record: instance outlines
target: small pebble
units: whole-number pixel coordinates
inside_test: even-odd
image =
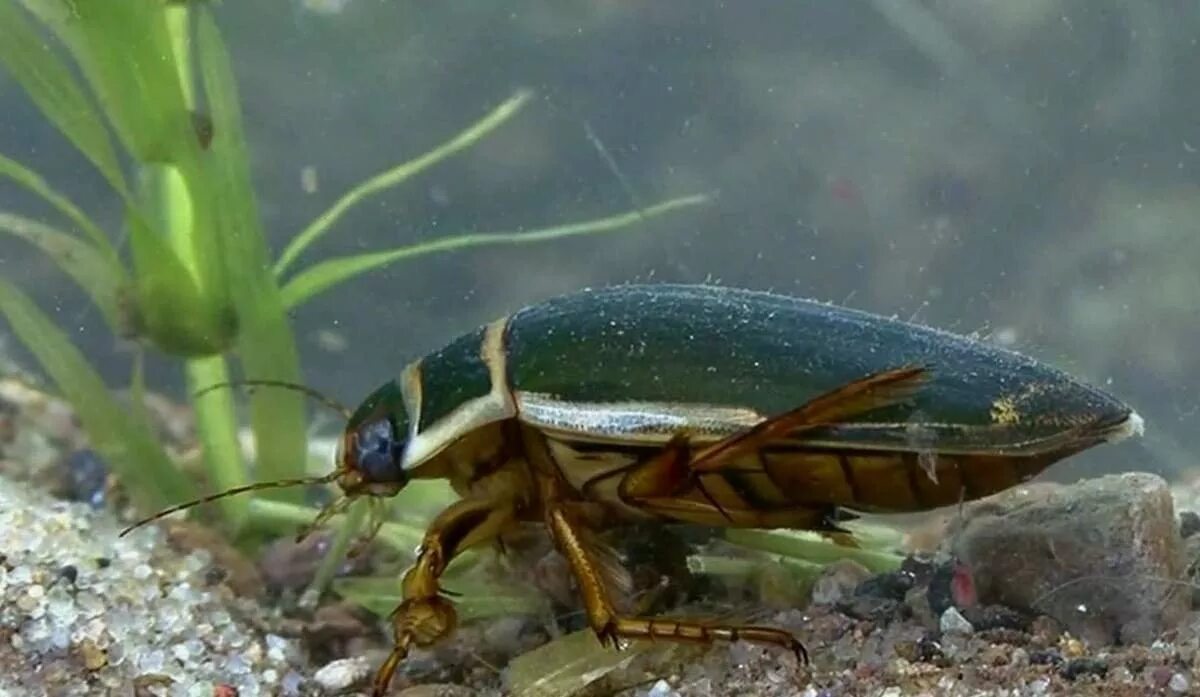
[[[1061,669],[1062,675],[1069,680],[1073,680],[1085,675],[1094,675],[1102,677],[1106,674],[1108,669],[1105,661],[1095,658],[1079,658],[1068,661]]]
[[[1065,657],[1070,658],[1075,658],[1083,656],[1086,651],[1084,644],[1079,640],[1070,636],[1062,644],[1062,652]]]
[[[1024,648],[1018,647],[1013,649],[1010,658],[1010,665],[1015,668],[1021,668],[1030,664],[1030,655]]]
[[[292,670],[307,671],[297,640],[275,640],[270,657],[251,610],[238,607],[236,619],[227,597],[196,586],[194,562],[172,551],[154,526],[124,538],[117,537],[122,525],[108,512],[95,510],[88,504],[51,500],[46,494],[0,477],[0,551],[11,564],[0,575],[0,633],[11,647],[13,671],[0,671],[0,695],[4,694],[7,679],[26,684],[53,684],[53,694],[131,694],[130,684],[142,693],[193,697],[197,684],[205,697],[211,695],[214,684],[225,683],[243,697],[254,697],[277,692],[279,677]],[[157,683],[145,681],[146,676],[170,673],[176,686],[165,689]],[[277,675],[275,686],[264,681],[264,676]]]
[[[848,599],[865,580],[870,577],[870,571],[860,563],[846,559],[832,563],[825,567],[813,585],[811,593],[811,600],[813,604],[822,605],[835,605]]]
[[[902,601],[906,593],[915,585],[915,576],[911,573],[901,570],[897,570],[879,574],[869,578],[860,583],[855,590],[855,595],[879,598],[885,598],[897,601]]]
[[[917,659],[922,662],[930,663],[934,663],[944,658],[942,647],[938,641],[931,636],[925,635],[917,643]]]
[[[371,665],[364,657],[351,657],[332,661],[321,668],[314,674],[313,679],[318,685],[327,690],[342,690],[347,689],[368,677],[371,673]]]
[[[869,621],[882,622],[894,616],[905,607],[901,602],[887,598],[874,597],[855,594],[854,596],[836,606],[839,611],[852,618]]]
[[[1028,618],[1013,609],[998,605],[974,606],[963,612],[978,632],[993,629],[1007,629],[1023,631],[1029,626]]]
[[[1062,664],[1064,660],[1060,652],[1056,649],[1048,649],[1044,650],[1036,650],[1029,653],[1029,662],[1033,665],[1058,665]]]
[[[59,572],[59,576],[68,583],[75,584],[78,576],[78,571],[76,567],[68,564],[62,567]]]
[[[1170,690],[1178,694],[1186,693],[1189,689],[1190,685],[1189,680],[1182,673],[1175,673],[1168,682],[1168,686]]]
[[[646,697],[672,697],[677,694],[670,684],[665,680],[659,679],[651,688],[648,692]]]
[[[1145,674],[1147,682],[1155,689],[1162,690],[1166,688],[1174,674],[1173,670],[1169,667],[1165,665],[1158,665],[1146,669]]]
[[[974,626],[954,607],[949,607],[942,613],[939,624],[942,634],[970,634],[974,632]]]
[[[83,658],[85,667],[90,671],[96,671],[101,669],[107,664],[108,660],[106,652],[90,639],[85,639],[80,643],[79,650]]]
[[[1182,511],[1179,515],[1180,536],[1185,539],[1195,534],[1200,531],[1200,515],[1193,511]]]

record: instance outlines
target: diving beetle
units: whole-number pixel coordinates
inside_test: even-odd
[[[546,300],[489,323],[414,361],[368,396],[349,418],[338,446],[336,471],[316,481],[337,482],[344,495],[321,513],[322,521],[357,496],[392,497],[413,479],[446,478],[461,498],[433,519],[401,584],[404,600],[392,615],[394,649],[375,675],[373,695],[382,695],[411,646],[429,646],[454,632],[457,613],[439,587],[439,578],[457,553],[500,538],[523,521],[543,524],[575,576],[590,627],[605,646],[639,638],[707,643],[740,639],[786,647],[806,661],[806,648],[790,633],[777,628],[621,615],[612,596],[625,572],[597,531],[625,522],[651,520],[719,526],[812,530],[835,538],[849,535],[836,524],[857,512],[891,513],[927,510],[987,496],[1032,478],[1053,463],[1098,444],[1142,434],[1139,415],[1117,398],[1024,355],[946,332],[854,310],[765,292],[715,286],[650,284],[590,289]]]

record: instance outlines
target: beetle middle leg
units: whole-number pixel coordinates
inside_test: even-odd
[[[485,498],[467,498],[450,505],[430,523],[413,566],[405,574],[401,583],[404,600],[391,614],[395,643],[392,651],[374,677],[372,695],[381,697],[386,691],[394,672],[412,646],[426,647],[450,635],[457,625],[457,615],[452,604],[446,600],[440,587],[440,577],[454,557],[467,548],[494,539],[513,521],[515,515],[512,503]]]
[[[742,640],[779,646],[792,651],[803,664],[808,662],[807,649],[791,633],[777,628],[746,625],[718,625],[695,620],[625,616],[617,612],[604,581],[605,577],[601,563],[595,559],[573,517],[570,502],[560,502],[547,506],[546,522],[554,539],[567,560],[578,583],[589,624],[602,644],[616,646],[620,639],[656,639],[708,644],[718,641],[735,641]]]

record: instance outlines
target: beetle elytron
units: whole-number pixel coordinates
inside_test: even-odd
[[[350,418],[338,448],[338,470],[322,480],[337,482],[345,496],[322,513],[322,520],[356,496],[391,497],[414,478],[447,478],[462,497],[434,519],[402,584],[404,599],[392,616],[396,646],[375,677],[374,695],[382,695],[410,646],[428,646],[453,632],[457,614],[439,589],[439,576],[461,550],[495,540],[521,521],[543,523],[577,579],[589,624],[604,645],[631,637],[700,642],[742,639],[784,646],[806,659],[805,648],[789,633],[775,628],[621,616],[610,595],[621,572],[595,531],[611,523],[647,518],[716,526],[805,529],[838,536],[842,511],[912,512],[979,498],[1018,484],[1059,460],[1100,443],[1142,433],[1142,418],[1116,398],[1022,355],[933,329],[813,302],[733,288],[664,284],[620,286],[560,296],[501,318],[412,363],[369,396]]]

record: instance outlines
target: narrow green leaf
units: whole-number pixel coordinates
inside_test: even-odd
[[[166,18],[167,3],[157,0],[123,0],[119,2],[71,2],[73,16],[66,21],[71,39],[67,43],[122,142],[138,161],[181,164],[193,156],[198,144],[176,66]]]
[[[364,273],[385,267],[397,261],[423,255],[470,247],[527,244],[580,235],[616,232],[653,217],[687,207],[703,204],[710,200],[707,195],[692,195],[662,202],[643,209],[603,218],[527,231],[468,234],[442,238],[395,249],[335,258],[320,262],[301,272],[284,285],[282,292],[286,308],[292,309],[321,292]]]
[[[520,91],[493,110],[483,118],[446,142],[418,157],[368,179],[346,193],[329,209],[318,217],[296,236],[284,250],[275,266],[275,275],[281,278],[291,264],[314,242],[327,232],[349,209],[369,196],[401,183],[430,167],[470,147],[511,118],[532,98],[532,92]]]
[[[6,317],[16,336],[34,355],[75,410],[91,443],[128,488],[140,510],[149,512],[190,498],[193,493],[191,485],[171,461],[158,441],[151,424],[138,418],[111,393],[97,373],[90,367],[82,354],[54,324],[15,286],[0,278],[0,310]]]
[[[128,191],[117,156],[101,116],[67,66],[49,47],[42,36],[26,18],[12,0],[0,0],[0,62],[24,89],[42,112],[97,168],[114,189],[121,193]]]
[[[42,177],[31,169],[14,160],[0,154],[0,175],[11,179],[47,202],[65,216],[90,238],[97,251],[116,265],[120,264],[118,254],[105,233],[81,210],[69,199],[49,186]]]
[[[120,298],[127,288],[129,281],[122,267],[87,242],[37,221],[14,214],[0,212],[0,230],[6,231],[36,246],[46,254],[85,291],[102,313],[110,327],[119,332],[127,324],[126,317],[122,312]]]
[[[627,666],[642,654],[655,648],[655,642],[643,640],[631,641],[625,650],[615,650],[601,645],[592,629],[583,629],[561,637],[513,659],[508,668],[508,693],[514,697],[570,697],[583,693],[592,685]]]
[[[842,559],[851,559],[860,563],[873,572],[880,573],[898,568],[902,560],[899,555],[886,552],[836,545],[817,534],[803,531],[742,529],[728,529],[725,536],[730,542],[749,548],[815,563],[829,563]]]
[[[232,64],[218,28],[208,8],[197,8],[197,60],[215,131],[206,159],[208,166],[207,178],[219,207],[213,212],[215,229],[220,236],[229,286],[239,320],[237,351],[246,377],[301,383],[298,353],[278,287],[270,270],[269,257],[255,199]],[[302,396],[288,390],[258,390],[250,395],[250,419],[256,442],[258,479],[280,479],[302,476],[306,461],[306,413]],[[300,494],[294,490],[281,489],[262,493],[266,496],[298,503]]]

